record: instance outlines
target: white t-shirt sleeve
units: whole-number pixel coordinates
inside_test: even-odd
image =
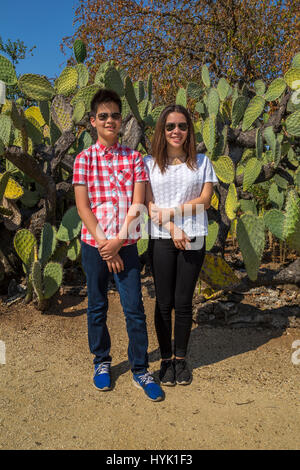
[[[203,178],[203,183],[210,182],[214,182],[212,183],[216,184],[218,183],[218,179],[216,175],[212,164],[209,158],[205,155],[204,154],[203,167],[202,169],[200,166],[201,170],[201,175]]]

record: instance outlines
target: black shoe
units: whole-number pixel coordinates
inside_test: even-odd
[[[165,360],[161,362],[159,377],[162,386],[174,386],[175,384],[175,372],[173,362],[172,360]]]
[[[183,359],[175,359],[174,362],[176,381],[176,383],[180,385],[189,385],[192,381],[192,375],[189,369],[185,360]]]

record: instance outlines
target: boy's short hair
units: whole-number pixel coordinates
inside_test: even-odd
[[[91,104],[91,114],[95,116],[97,112],[98,108],[99,105],[103,103],[113,102],[117,104],[121,114],[122,110],[122,103],[120,98],[118,94],[112,90],[106,89],[99,89],[96,93],[92,99]]]

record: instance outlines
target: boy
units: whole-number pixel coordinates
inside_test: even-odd
[[[109,272],[113,273],[126,319],[126,324],[129,341],[128,357],[133,375],[133,383],[138,387],[143,389],[147,397],[153,401],[160,401],[163,397],[162,391],[148,371],[148,340],[144,310],[141,293],[140,270],[136,244],[138,235],[129,233],[129,227],[136,217],[129,209],[135,205],[144,203],[146,183],[148,179],[141,155],[137,152],[120,145],[118,139],[121,126],[121,113],[122,105],[119,96],[111,90],[100,89],[92,99],[90,122],[97,131],[98,141],[77,156],[74,163],[73,182],[77,209],[83,223],[81,236],[82,250],[82,264],[87,277],[88,300],[88,335],[90,350],[95,356],[93,384],[99,391],[111,390],[110,367],[111,363],[110,348],[110,337],[106,323],[108,306],[107,291]]]

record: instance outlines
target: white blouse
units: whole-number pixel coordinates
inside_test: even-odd
[[[197,154],[197,170],[192,170],[184,163],[176,165],[168,165],[166,172],[162,174],[157,164],[154,167],[154,159],[150,156],[145,156],[144,161],[149,178],[151,184],[154,202],[159,208],[173,208],[186,202],[199,197],[204,183],[208,182],[219,183],[212,165],[208,157],[203,154]],[[202,237],[208,234],[208,223],[207,214],[203,205],[200,204],[195,215],[191,215],[191,206],[187,205],[184,211],[183,217],[180,215],[176,215],[173,222],[186,233],[190,238],[197,237]],[[171,238],[170,233],[164,228],[156,224],[151,221],[151,238]]]

